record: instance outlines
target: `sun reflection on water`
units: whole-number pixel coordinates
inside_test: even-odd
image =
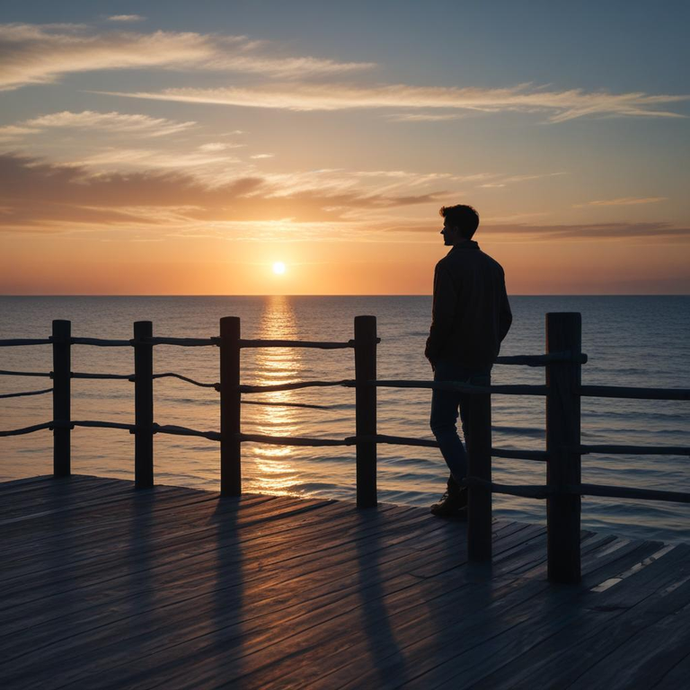
[[[281,495],[294,493],[294,486],[299,482],[299,475],[292,457],[294,449],[290,447],[255,444],[252,449],[253,458],[256,464],[255,489],[262,493]],[[299,427],[296,408],[280,406],[285,403],[294,402],[295,391],[277,391],[250,398],[259,402],[272,403],[271,405],[251,405],[244,409],[250,410],[252,425],[259,434],[282,436],[296,435]],[[272,385],[297,381],[303,368],[301,350],[292,348],[258,348],[255,352],[255,380],[258,385]],[[258,339],[295,339],[297,332],[295,317],[289,298],[280,295],[267,298],[263,308]]]

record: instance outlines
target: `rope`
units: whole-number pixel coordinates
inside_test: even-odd
[[[4,437],[27,434],[44,429],[48,429],[53,427],[53,422],[48,422],[40,424],[23,428],[11,430],[4,430],[0,431],[0,437]]]
[[[35,391],[21,392],[17,393],[3,394],[0,395],[0,399],[19,397],[28,396],[32,396],[44,394],[52,392],[54,388],[49,388],[51,389],[47,389]]]
[[[272,392],[289,390],[293,390],[312,387],[322,387],[339,386],[352,387],[356,385],[354,380],[343,380],[330,382],[322,381],[300,382],[284,384],[268,385],[240,385],[239,389],[241,393],[251,393]]]
[[[378,387],[405,388],[414,388],[455,391],[471,394],[493,394],[542,396],[547,394],[547,387],[534,385],[501,385],[481,386],[449,381],[380,380],[363,382],[357,385],[374,385]]]
[[[199,387],[208,388],[213,388],[218,391],[220,384],[214,383],[205,383],[197,381],[188,377],[183,376],[175,373],[163,373],[161,374],[154,374],[152,378],[154,379],[172,377],[183,381]]]
[[[103,428],[107,428],[128,430],[132,432],[136,430],[136,425],[124,423],[101,421],[96,421],[87,420],[83,421],[71,421],[69,422],[57,421],[53,423],[55,427],[67,427],[71,428],[78,427]]]
[[[583,364],[587,363],[588,359],[587,355],[583,353],[578,353],[574,355],[569,351],[558,352],[538,355],[499,356],[496,360],[496,364],[505,365],[524,365],[534,367],[546,366],[553,363],[568,363]]]
[[[270,406],[283,407],[290,407],[325,410],[337,409],[333,406],[299,403],[281,402],[265,402],[259,401],[243,400],[241,404],[250,405]]]
[[[89,345],[101,347],[130,347],[132,344],[130,340],[121,340],[78,337],[74,337],[70,338],[70,344],[83,345]]]
[[[4,340],[0,340],[0,347],[18,346],[39,345],[44,345],[51,344],[52,341],[49,339],[6,339]]]
[[[581,445],[578,450],[582,454],[619,454],[642,455],[686,455],[690,456],[690,447],[656,446],[633,446],[611,445]]]
[[[153,424],[153,432],[173,435],[199,437],[205,438],[210,440],[219,441],[221,440],[221,434],[218,432],[205,432],[192,429],[185,427],[170,425],[161,426],[157,424]]]
[[[0,370],[0,375],[15,376],[38,377],[45,377],[52,378],[52,372],[30,372],[18,371],[4,370]]]
[[[71,378],[76,379],[88,379],[121,380],[128,380],[132,381],[135,375],[113,374],[85,373],[71,372]]]
[[[356,345],[354,340],[350,340],[346,342],[305,341],[293,340],[246,340],[242,339],[238,342],[241,348],[275,347],[296,348],[340,349],[352,348]],[[380,342],[379,338],[376,342]]]
[[[241,442],[254,442],[272,445],[299,446],[311,446],[315,447],[324,446],[348,446],[355,445],[356,441],[356,437],[349,437],[341,440],[329,439],[320,439],[301,437],[278,437],[255,434],[239,434]]]
[[[142,341],[133,340],[130,342],[134,345],[140,344],[153,345],[172,345],[188,347],[209,346],[217,346],[220,342],[220,338],[186,338],[164,337],[152,337]]]

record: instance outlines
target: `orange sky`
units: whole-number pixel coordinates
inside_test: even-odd
[[[476,240],[504,266],[511,294],[665,294],[690,292],[690,237],[688,99],[678,68],[687,45],[671,26],[639,20],[665,40],[665,53],[644,56],[656,78],[634,68],[640,45],[616,44],[616,54],[629,57],[628,67],[566,52],[572,26],[554,17],[538,28],[518,17],[522,32],[538,31],[545,43],[528,54],[512,43],[498,72],[486,68],[502,51],[476,13],[477,43],[458,45],[454,33],[412,10],[395,26],[381,26],[376,42],[362,35],[354,49],[334,27],[364,25],[378,18],[346,15],[308,19],[298,3],[285,15],[277,4],[271,24],[249,8],[233,17],[220,7],[208,13],[166,15],[151,4],[146,15],[87,14],[88,4],[60,9],[46,4],[44,22],[13,7],[11,22],[0,26],[0,49],[7,57],[0,69],[0,294],[430,294],[434,263],[447,252],[439,235],[439,206],[472,203],[482,218]],[[607,56],[606,15],[589,38]],[[270,268],[277,261],[286,263],[286,274],[277,277]],[[610,22],[634,26],[636,19],[627,15]]]

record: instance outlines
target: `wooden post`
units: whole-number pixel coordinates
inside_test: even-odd
[[[224,496],[241,496],[241,443],[238,437],[241,427],[241,397],[239,389],[240,381],[240,340],[241,326],[239,317],[222,317],[220,321],[220,427],[221,431],[220,454],[220,493]]]
[[[145,339],[152,337],[152,322],[148,321],[134,322],[135,406],[135,488],[151,488],[154,482],[153,459],[153,345],[143,343]]]
[[[564,485],[579,485],[581,481],[581,457],[578,451],[580,444],[580,396],[578,391],[581,381],[581,364],[574,361],[553,363],[546,367],[546,382],[548,390],[546,401],[546,446],[548,454],[547,485],[556,492]],[[579,495],[556,494],[547,499],[547,526],[548,576],[551,581],[559,583],[578,583],[581,577],[580,550],[580,520],[581,500]],[[577,313],[546,313],[546,353],[569,352],[574,358],[581,353],[581,315]]]
[[[368,381],[375,381],[377,377],[376,356],[377,341],[375,316],[357,316],[354,321],[355,337],[355,377],[358,384]],[[356,445],[356,466],[357,506],[361,508],[373,507],[377,505],[377,442],[373,441],[358,441]],[[377,390],[375,386],[358,385],[356,389],[356,436],[375,436],[377,432]]]
[[[53,372],[53,421],[71,423],[71,322],[67,320],[53,320],[52,325]],[[54,442],[54,476],[69,476],[71,472],[71,429],[69,425],[54,428],[53,432]]]
[[[471,394],[469,398],[469,416],[466,442],[468,455],[468,475],[488,482],[492,482],[491,448],[492,444],[491,423],[491,394]],[[467,534],[469,559],[476,562],[486,562],[492,559],[492,493],[489,487],[468,486],[468,521]],[[490,377],[485,383],[490,386]]]

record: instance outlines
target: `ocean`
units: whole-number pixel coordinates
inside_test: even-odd
[[[132,337],[132,322],[150,319],[157,336],[206,337],[217,335],[221,316],[240,316],[243,337],[346,341],[353,337],[354,315],[375,314],[381,343],[378,350],[378,377],[431,380],[431,370],[423,355],[430,318],[431,297],[421,296],[318,297],[314,296],[211,297],[0,297],[0,338],[47,338],[53,319],[71,319],[73,336],[125,339]],[[520,296],[510,298],[515,320],[500,354],[543,354],[545,347],[544,325],[546,312],[573,311],[582,313],[583,349],[590,359],[583,367],[583,384],[690,388],[690,296]],[[243,487],[244,491],[355,500],[354,447],[293,448],[247,443],[243,445]],[[242,410],[242,430],[248,433],[340,439],[355,433],[354,390],[345,388],[317,388],[243,396],[244,401],[279,403],[275,405],[244,404]],[[584,398],[582,402],[582,444],[690,445],[690,410],[687,402]],[[582,526],[637,538],[690,541],[690,505],[615,499],[583,498]],[[352,350],[272,349],[242,350],[242,384],[261,384],[354,378],[354,360]],[[379,501],[419,506],[429,505],[443,492],[447,471],[437,449],[379,445]],[[690,458],[679,456],[586,455],[582,457],[583,482],[690,492]],[[208,440],[161,435],[155,437],[155,482],[217,490],[219,483],[219,444]],[[133,479],[133,437],[125,431],[78,428],[73,432],[72,472]],[[155,421],[203,430],[219,430],[218,393],[173,379],[162,379],[155,382]],[[545,406],[543,398],[493,396],[493,446],[520,449],[545,449]],[[133,384],[127,381],[74,380],[72,384],[72,418],[133,422]],[[428,424],[431,392],[427,390],[378,389],[378,433],[432,439]],[[52,472],[52,434],[47,430],[24,436],[0,438],[0,481]],[[217,348],[159,346],[154,349],[154,368],[157,373],[175,372],[210,384],[219,380]],[[131,349],[73,346],[73,372],[134,373]],[[51,395],[0,399],[0,429],[11,429],[47,421],[53,416]],[[0,370],[51,371],[50,346],[0,348]],[[494,482],[536,484],[545,483],[545,465],[528,461],[494,459]],[[495,516],[536,523],[545,521],[545,501],[495,495]],[[544,369],[496,365],[492,382],[543,384]],[[49,379],[1,376],[0,394],[49,388]],[[313,404],[319,408],[290,407],[281,403]]]

